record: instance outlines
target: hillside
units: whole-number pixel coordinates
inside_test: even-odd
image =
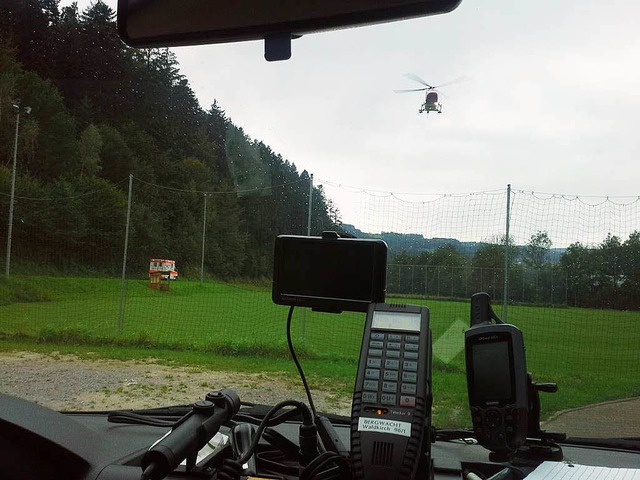
[[[16,120],[20,118],[12,257],[16,274],[25,264],[48,265],[62,272],[89,270],[115,274],[121,268],[126,230],[130,235],[128,247],[129,262],[140,269],[153,257],[176,259],[184,274],[200,273],[202,260],[205,270],[218,277],[258,277],[270,275],[273,237],[282,233],[306,233],[310,175],[257,139],[250,138],[217,104],[201,107],[173,52],[168,49],[135,49],[127,47],[117,36],[114,10],[99,0],[80,13],[76,3],[62,7],[59,0],[15,0],[0,3],[0,210],[8,212]],[[313,232],[333,228],[337,217],[329,215],[331,206],[320,187],[313,190]],[[0,222],[0,238],[8,238],[7,222]]]
[[[412,255],[417,255],[425,251],[432,252],[440,248],[451,244],[457,251],[469,256],[473,256],[482,246],[489,245],[485,242],[465,242],[450,238],[427,238],[418,234],[408,234],[389,232],[382,232],[379,234],[373,234],[364,232],[353,225],[347,224],[341,225],[341,231],[359,238],[378,238],[383,240],[388,244],[391,259],[402,252]],[[557,263],[562,255],[567,250],[564,248],[550,248],[548,252],[547,260],[552,263]],[[515,247],[517,253],[520,255],[525,251],[526,246],[520,245]]]

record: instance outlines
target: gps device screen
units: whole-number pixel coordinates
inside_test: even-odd
[[[505,400],[511,402],[513,397],[512,371],[510,357],[509,344],[506,340],[493,342],[482,343],[474,344],[472,348],[473,370],[473,389],[477,402],[486,403],[497,401],[501,403],[506,403]]]

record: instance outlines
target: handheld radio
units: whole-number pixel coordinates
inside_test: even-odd
[[[430,469],[430,430],[432,395],[431,378],[432,340],[429,324],[429,310],[422,306],[377,303],[370,305],[367,315],[353,400],[351,422],[351,447],[353,478],[367,480],[413,479],[419,469]],[[421,478],[427,478],[428,474],[421,473]]]

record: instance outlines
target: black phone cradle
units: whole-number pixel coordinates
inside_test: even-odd
[[[491,452],[489,458],[493,462],[510,462],[517,465],[536,465],[543,461],[560,461],[564,458],[562,448],[555,442],[561,442],[566,439],[566,434],[543,431],[540,424],[540,392],[551,393],[557,392],[557,383],[539,383],[534,381],[532,375],[528,373],[528,395],[529,399],[527,439],[524,444],[511,454]]]

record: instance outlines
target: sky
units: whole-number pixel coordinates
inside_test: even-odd
[[[637,129],[640,104],[640,35],[638,29],[640,3],[627,0],[604,2],[580,0],[514,2],[510,0],[465,0],[450,14],[391,23],[309,35],[292,42],[292,59],[282,62],[265,62],[263,42],[173,48],[184,73],[204,109],[216,101],[237,126],[319,180],[371,190],[401,193],[463,193],[503,189],[509,184],[518,189],[586,196],[637,196],[640,192],[640,136]],[[442,114],[418,114],[424,93],[395,94],[394,90],[421,87],[404,74],[413,73],[434,86],[461,77],[465,80],[441,88]],[[349,208],[336,200],[344,216],[349,216]],[[116,0],[105,2],[116,9]]]

